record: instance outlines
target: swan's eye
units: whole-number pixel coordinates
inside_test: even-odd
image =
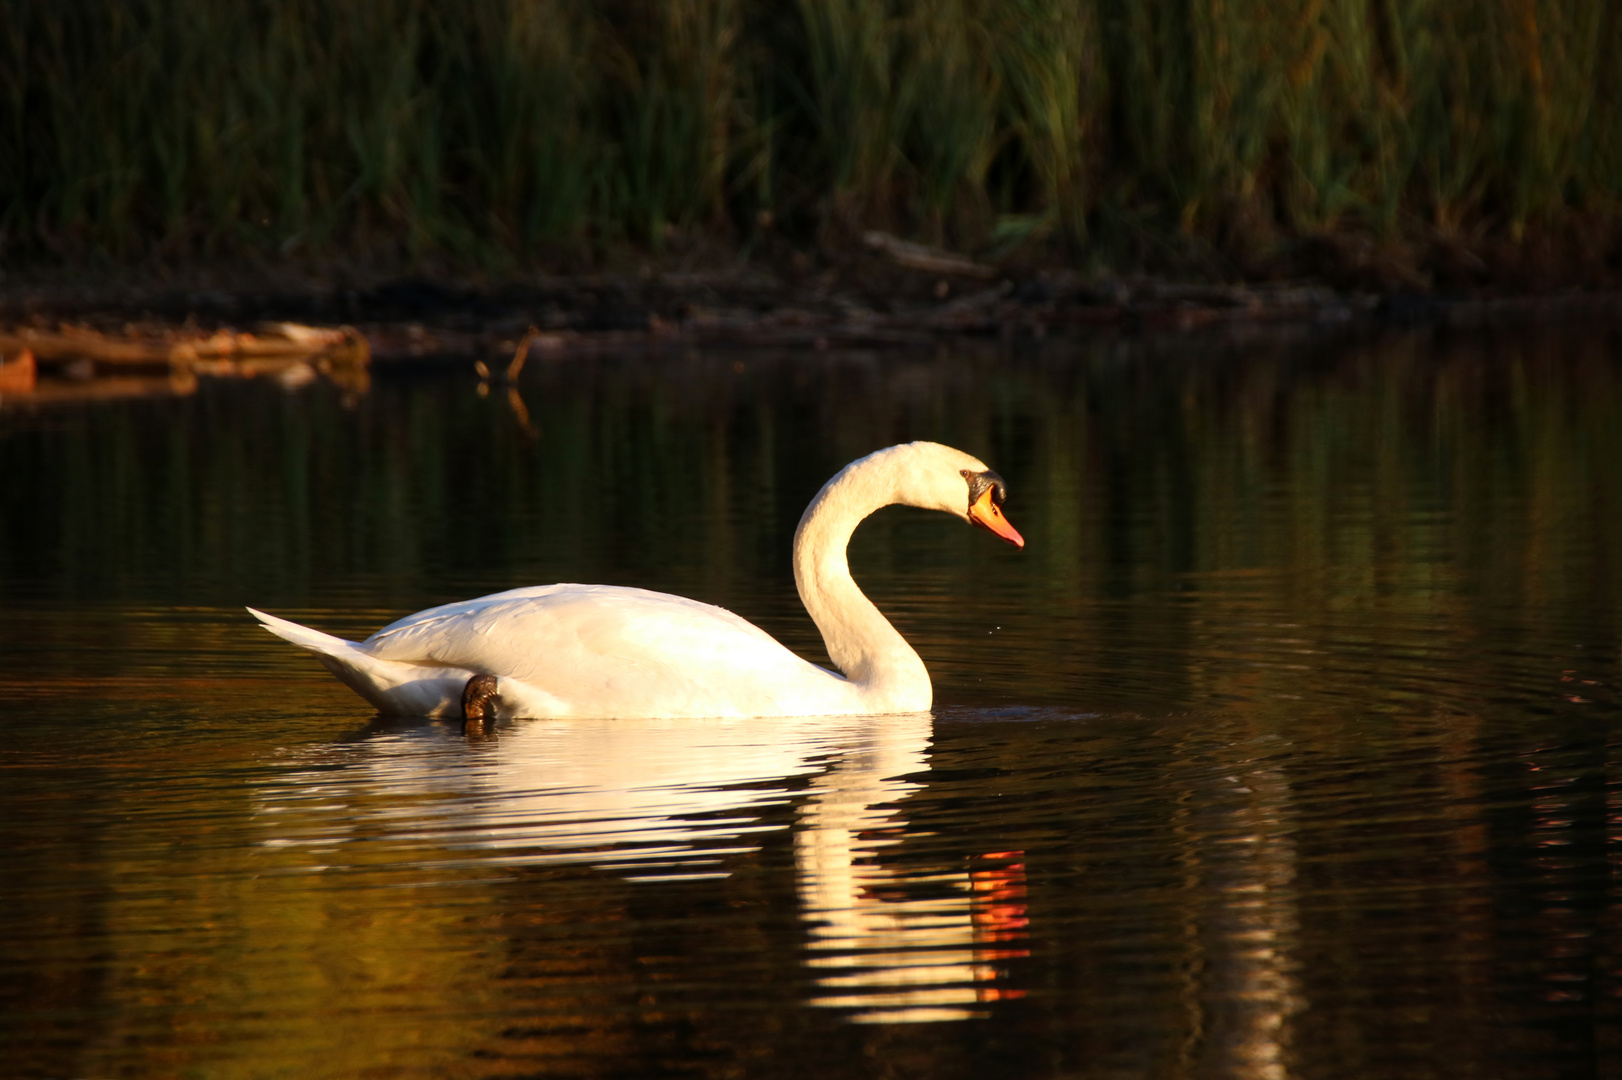
[[[1002,477],[994,471],[975,472],[961,469],[960,473],[968,483],[969,504],[972,508],[990,488],[992,504],[999,507],[1004,503],[1008,488]]]

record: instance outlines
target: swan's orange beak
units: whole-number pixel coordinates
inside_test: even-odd
[[[970,505],[968,515],[971,522],[985,528],[1006,541],[1020,548],[1024,547],[1024,540],[1018,531],[1009,523],[993,500],[993,489],[989,484],[979,498]]]

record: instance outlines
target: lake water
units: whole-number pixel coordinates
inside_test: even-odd
[[[532,361],[517,392],[479,392],[470,364],[375,373],[370,388],[206,381],[188,396],[43,408],[0,403],[0,853],[0,1073],[24,1077],[1593,1077],[1622,1075],[1622,333],[1546,326],[1529,329],[1122,339],[940,354],[739,353]],[[733,608],[814,660],[823,654],[792,588],[788,547],[800,510],[830,474],[870,449],[918,437],[966,448],[1006,476],[1023,552],[936,514],[891,508],[862,526],[850,554],[856,577],[922,653],[936,681],[932,716],[705,722],[514,722],[471,740],[450,722],[381,720],[305,655],[255,627],[246,603],[358,639],[404,612],[521,584],[595,580],[677,592]]]

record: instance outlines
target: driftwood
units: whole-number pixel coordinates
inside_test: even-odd
[[[284,322],[263,324],[253,334],[225,330],[203,333],[183,328],[138,327],[121,336],[71,324],[52,330],[30,327],[0,331],[0,404],[27,402],[32,407],[51,403],[161,394],[189,394],[196,389],[199,377],[269,377],[292,390],[323,375],[351,392],[363,392],[369,384],[370,349],[366,338],[351,327],[324,328]],[[40,380],[39,369],[53,370],[59,378]]]
[[[866,246],[884,255],[897,265],[928,273],[989,279],[997,276],[999,271],[994,267],[979,263],[967,257],[913,242],[903,240],[888,233],[873,230],[863,233],[862,240]]]
[[[121,368],[142,368],[188,366],[217,361],[284,360],[288,362],[326,356],[365,363],[369,355],[366,339],[351,327],[321,328],[283,322],[262,325],[257,333],[222,330],[206,334],[175,329],[116,336],[85,327],[65,326],[55,330],[24,328],[0,331],[0,357],[30,352],[40,366],[61,366],[84,361]]]

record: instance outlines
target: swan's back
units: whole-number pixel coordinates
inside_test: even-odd
[[[794,655],[760,629],[728,610],[682,597],[628,587],[560,584],[517,589],[429,609],[388,625],[360,646],[376,660],[501,673],[503,703],[522,716],[741,716],[850,711],[848,684],[843,679]]]

